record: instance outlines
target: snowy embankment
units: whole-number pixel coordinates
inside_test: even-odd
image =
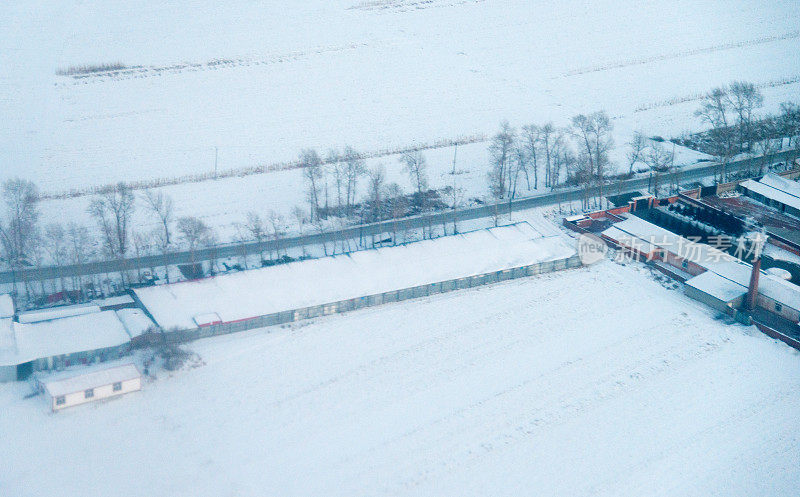
[[[21,384],[0,385],[1,486],[8,495],[336,495],[767,495],[792,495],[800,483],[800,446],[797,429],[800,354],[750,328],[717,322],[706,308],[655,282],[641,266],[603,262],[596,266],[329,317],[285,328],[254,331],[192,343],[207,365],[148,382],[141,393],[52,415],[40,398],[22,399],[28,388]]]

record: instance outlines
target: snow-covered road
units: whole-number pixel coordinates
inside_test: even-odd
[[[718,322],[705,308],[654,281],[644,268],[605,262],[592,267],[324,318],[286,328],[255,331],[193,343],[207,365],[146,384],[143,391],[106,403],[76,408],[52,416],[41,399],[20,400],[25,390],[21,385],[0,385],[0,490],[7,495],[448,495],[790,495],[800,484],[800,436],[798,432],[800,354],[752,329]]]

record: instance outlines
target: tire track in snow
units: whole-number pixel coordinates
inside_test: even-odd
[[[233,69],[254,66],[267,66],[308,59],[314,56],[350,51],[372,46],[372,44],[363,42],[337,46],[321,47],[298,51],[289,52],[257,58],[219,58],[201,62],[185,62],[162,66],[150,65],[137,65],[113,70],[63,75],[73,81],[57,83],[57,86],[66,86],[95,83],[105,83],[124,80],[153,78],[167,75]]]
[[[699,101],[705,98],[706,93],[694,93],[691,94],[647,104],[643,104],[637,107],[633,112],[637,113],[659,108],[668,107],[690,102]],[[755,83],[756,88],[763,89],[772,88],[800,83],[800,75],[791,76],[791,77]]]
[[[366,0],[357,3],[347,8],[347,10],[359,10],[371,12],[406,12],[431,9],[432,8],[453,7],[471,4],[483,3],[486,0]]]
[[[696,49],[692,49],[647,57],[642,57],[579,68],[573,70],[565,73],[560,77],[568,77],[606,71],[667,60],[712,53],[740,48],[743,48],[781,41],[800,38],[800,31],[794,31],[781,35],[772,35],[744,41],[734,42]]]
[[[689,335],[676,345],[673,337],[664,336],[658,325],[648,330],[638,330],[635,337],[625,336],[596,350],[590,355],[567,361],[556,367],[448,414],[429,423],[385,441],[368,452],[355,455],[356,459],[381,460],[376,456],[393,447],[414,446],[413,450],[402,451],[390,458],[394,461],[409,461],[408,468],[431,467],[430,474],[412,476],[405,483],[411,487],[450,468],[463,467],[469,460],[483,457],[497,449],[520,441],[546,426],[563,422],[586,410],[592,405],[620,395],[645,379],[674,368],[675,364],[696,359],[712,353],[719,348],[719,344],[697,335]],[[645,357],[631,354],[638,359],[635,363],[626,362],[578,389],[565,392],[557,392],[552,387],[543,391],[557,394],[558,402],[536,402],[533,412],[517,407],[508,407],[509,398],[522,398],[523,406],[529,399],[541,397],[525,392],[532,388],[539,390],[543,384],[563,385],[569,383],[566,378],[572,377],[586,369],[604,369],[606,353],[613,353],[621,348],[633,351],[651,348],[655,351]],[[459,446],[464,431],[474,431],[476,426],[487,435],[469,438],[478,440],[477,445]],[[494,418],[505,419],[508,414],[491,415],[496,410],[526,411],[512,421],[498,425],[491,423]],[[424,453],[431,463],[419,464],[414,460]],[[431,436],[438,426],[445,427],[447,431],[439,436]],[[373,466],[365,469],[362,477],[379,470]],[[542,404],[560,406],[554,410],[538,407]],[[530,421],[528,429],[523,429],[524,421]],[[675,327],[684,327],[686,323],[676,323]],[[340,463],[352,462],[350,457]],[[414,443],[403,442],[416,438]],[[653,363],[657,366],[645,368]]]
[[[537,398],[536,406],[509,420],[506,413],[495,416],[474,410],[475,414],[471,419],[464,417],[465,426],[456,426],[441,437],[425,438],[431,444],[423,452],[430,459],[429,464],[412,463],[410,467],[424,467],[429,468],[425,473],[406,479],[401,485],[406,488],[414,487],[457,469],[478,466],[485,457],[507,450],[553,426],[560,425],[590,410],[593,406],[617,398],[634,389],[643,382],[670,371],[682,363],[700,360],[718,351],[725,341],[705,341],[692,353],[686,354],[688,348],[696,346],[695,337],[676,344],[673,336],[657,344],[650,340],[663,330],[661,326],[656,326],[643,331],[632,340],[623,341],[616,347],[608,347],[603,350],[608,353],[612,348],[626,348],[639,340],[636,347],[653,348],[654,352],[632,363],[624,363],[578,388],[558,391],[558,396],[546,401],[534,395],[524,395],[524,388],[537,387],[543,384],[562,385],[570,383],[566,380],[569,370],[559,371],[563,377],[542,374],[536,381],[531,379],[475,406],[475,409],[485,409],[486,403],[507,401],[506,397],[513,394],[527,399]],[[592,366],[594,362],[603,361],[607,354],[603,353],[581,360],[569,366],[582,367],[573,373],[582,376],[592,376],[582,372],[583,368]],[[463,445],[460,435],[465,431],[472,431],[472,427],[478,427],[481,434],[470,438],[475,440],[469,445]],[[493,424],[492,419],[505,419],[503,423]],[[657,347],[665,344],[672,344],[664,350]],[[473,412],[472,408],[463,414]],[[545,391],[556,390],[548,387]]]

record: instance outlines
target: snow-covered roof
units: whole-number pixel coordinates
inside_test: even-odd
[[[101,312],[32,323],[11,323],[11,332],[6,331],[5,349],[0,350],[0,365],[14,365],[37,359],[119,346],[130,341],[130,337],[114,311]]]
[[[139,336],[146,332],[150,328],[155,326],[151,319],[146,316],[142,310],[133,308],[125,308],[116,311],[117,316],[132,339],[133,338]]]
[[[780,203],[800,210],[800,196],[796,186],[788,183],[795,183],[773,174],[765,176],[761,181],[748,180],[741,183],[742,187],[748,190]]]
[[[640,244],[651,243],[698,265],[727,279],[747,287],[751,278],[752,266],[725,252],[706,244],[693,242],[674,233],[638,217],[630,216],[625,220],[614,225],[618,231],[603,231],[604,235],[621,237],[620,232],[628,235],[627,241],[638,238]],[[759,282],[759,293],[796,310],[800,310],[800,287],[762,271]],[[618,241],[625,243],[627,239],[613,238]]]
[[[602,234],[612,240],[620,242],[629,247],[635,248],[644,254],[650,254],[658,247],[646,240],[641,239],[623,231],[612,225],[612,226],[603,231]],[[634,238],[637,242],[636,245],[630,243]]]
[[[96,305],[99,307],[107,307],[118,306],[122,305],[133,304],[134,302],[131,296],[126,294],[124,295],[93,300],[92,304]]]
[[[79,304],[75,305],[49,308],[25,312],[19,314],[18,319],[19,323],[31,323],[88,314],[93,313],[97,313],[101,311],[100,307],[94,304]]]
[[[136,366],[132,363],[128,363],[123,365],[99,370],[65,378],[46,380],[42,382],[49,395],[53,397],[79,392],[89,389],[96,388],[141,377],[141,374]]]
[[[800,183],[783,177],[774,173],[768,173],[759,181],[760,183],[774,188],[796,197],[800,198]]]
[[[800,264],[800,256],[781,247],[774,245],[771,243],[766,243],[763,249],[763,253],[773,259],[785,261],[790,262],[796,264]]]
[[[527,222],[509,226],[487,229],[392,247],[388,247],[240,272],[202,280],[135,289],[137,296],[160,326],[167,329],[175,327],[190,329],[198,326],[197,320],[216,313],[222,321],[227,322],[407,288],[440,281],[455,279],[548,261],[567,258],[575,254],[575,249],[560,236],[545,237]]]
[[[693,287],[716,298],[725,302],[729,302],[747,293],[747,287],[723,277],[711,271],[706,272],[692,278],[684,282],[688,286]]]
[[[7,294],[0,294],[0,319],[13,317],[15,310],[14,303],[11,295]]]

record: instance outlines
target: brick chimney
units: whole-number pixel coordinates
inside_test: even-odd
[[[751,275],[745,302],[745,309],[748,311],[753,311],[756,306],[756,300],[758,293],[758,289],[761,265],[761,256],[763,245],[766,241],[766,237],[763,231],[754,239],[754,244]]]

